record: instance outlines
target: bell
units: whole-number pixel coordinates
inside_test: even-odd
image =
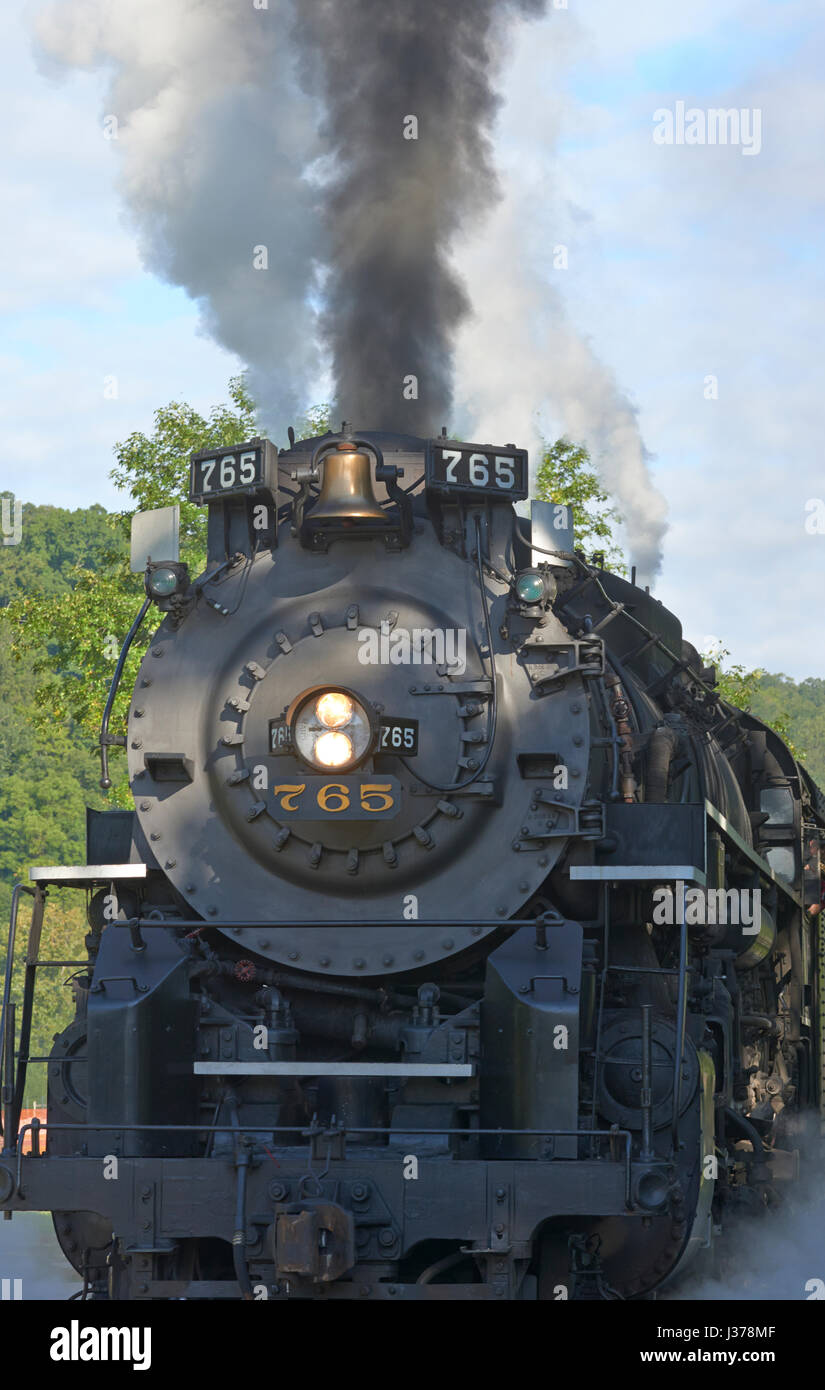
[[[322,459],[323,479],[321,492],[315,505],[305,514],[303,526],[310,533],[331,528],[340,534],[351,530],[356,533],[362,529],[368,530],[388,526],[387,515],[376,499],[373,489],[370,455],[354,450],[352,445],[342,442]]]

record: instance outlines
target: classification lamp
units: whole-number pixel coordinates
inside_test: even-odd
[[[145,570],[145,590],[149,598],[161,603],[186,590],[189,585],[188,567],[182,562],[150,563]]]
[[[513,582],[513,592],[520,605],[527,607],[533,607],[545,604],[554,597],[556,590],[555,582],[551,574],[540,569],[531,568],[520,571],[516,576]]]

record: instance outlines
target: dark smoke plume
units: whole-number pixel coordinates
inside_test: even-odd
[[[107,149],[117,156],[121,190],[146,268],[186,290],[201,309],[203,328],[246,366],[264,432],[284,443],[287,425],[320,397],[324,347],[331,359],[339,412],[362,429],[388,427],[429,435],[445,424],[481,441],[516,439],[539,457],[534,412],[549,400],[572,437],[587,441],[625,518],[632,560],[647,579],[660,567],[665,505],[652,483],[636,415],[609,371],[566,317],[560,296],[529,263],[527,241],[534,189],[518,207],[510,178],[507,201],[500,199],[491,144],[501,66],[512,50],[511,20],[541,17],[547,0],[41,0],[34,10],[35,51],[52,73],[102,69],[110,75],[102,115],[116,131]],[[471,297],[451,257],[471,276],[467,245],[481,226],[489,229],[488,263],[475,273]],[[459,391],[453,413],[453,352],[458,345]]]
[[[459,226],[484,216],[499,195],[491,150],[491,129],[500,102],[493,85],[502,45],[502,22],[509,12],[538,17],[545,10],[545,0],[327,0],[300,0],[294,33],[304,59],[305,89],[321,98],[325,114],[320,134],[331,159],[331,174],[325,190],[326,259],[330,269],[322,329],[331,348],[339,411],[362,428],[400,427],[416,434],[433,433],[451,418],[453,335],[471,307],[462,283],[448,256],[452,238]]]

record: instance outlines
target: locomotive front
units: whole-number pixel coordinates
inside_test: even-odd
[[[210,564],[215,569],[239,559],[201,589],[201,602],[161,626],[141,666],[128,725],[129,769],[144,844],[190,911],[267,959],[334,976],[395,975],[461,956],[530,901],[556,861],[563,839],[558,827],[579,814],[587,782],[589,724],[580,673],[567,678],[564,699],[539,699],[542,679],[570,638],[548,607],[552,573],[531,568],[532,554],[518,535],[512,501],[524,495],[524,455],[434,445],[427,459],[443,454],[450,476],[424,488],[424,442],[373,437],[364,447],[338,439],[280,457],[278,475],[301,486],[273,545],[254,551],[256,500],[218,486],[216,498],[204,489],[208,460],[198,460],[197,492],[210,507]],[[215,476],[233,479],[240,452],[215,460]],[[373,457],[391,493],[381,506],[372,487]],[[515,655],[507,626],[521,623],[531,643]],[[523,603],[513,587],[519,576],[531,593]],[[310,508],[311,486],[323,476],[322,491]],[[563,769],[564,788],[552,785],[556,766]],[[267,502],[257,504],[260,522],[267,519]]]
[[[88,813],[86,865],[32,870],[33,913],[17,1045],[10,993],[19,889],[15,890],[3,1009],[4,1104],[0,1207],[54,1211],[59,1241],[92,1295],[120,1299],[187,1298],[558,1299],[644,1296],[706,1249],[726,1207],[759,1207],[795,1172],[794,1137],[822,1101],[823,1011],[820,842],[825,834],[825,800],[773,731],[719,701],[713,678],[661,603],[575,552],[569,508],[533,501],[529,520],[516,513],[528,490],[524,451],[376,433],[355,437],[347,429],[276,452],[265,439],[192,457],[190,498],[208,508],[208,565],[193,582],[159,513],[136,518],[132,561],[145,575],[146,599],[120,660],[152,603],[164,615],[139,668],[125,735],[135,812]],[[75,979],[77,1014],[50,1057],[46,1153],[35,1121],[28,1154],[19,1129],[46,892],[55,883],[89,891],[88,968]],[[111,742],[106,715],[101,735],[104,785]]]

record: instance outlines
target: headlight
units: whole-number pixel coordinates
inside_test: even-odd
[[[343,692],[335,691],[330,691],[321,696],[316,703],[316,713],[319,720],[324,726],[330,729],[337,729],[349,722],[354,712],[353,700]]]
[[[346,734],[339,732],[327,732],[317,739],[314,749],[314,759],[323,766],[330,767],[341,767],[352,761],[354,754],[353,744]]]
[[[373,742],[374,720],[365,704],[351,693],[340,689],[326,689],[320,688],[298,697],[288,715],[294,748],[306,763],[320,769],[338,768],[345,769],[357,765],[367,754]]]

